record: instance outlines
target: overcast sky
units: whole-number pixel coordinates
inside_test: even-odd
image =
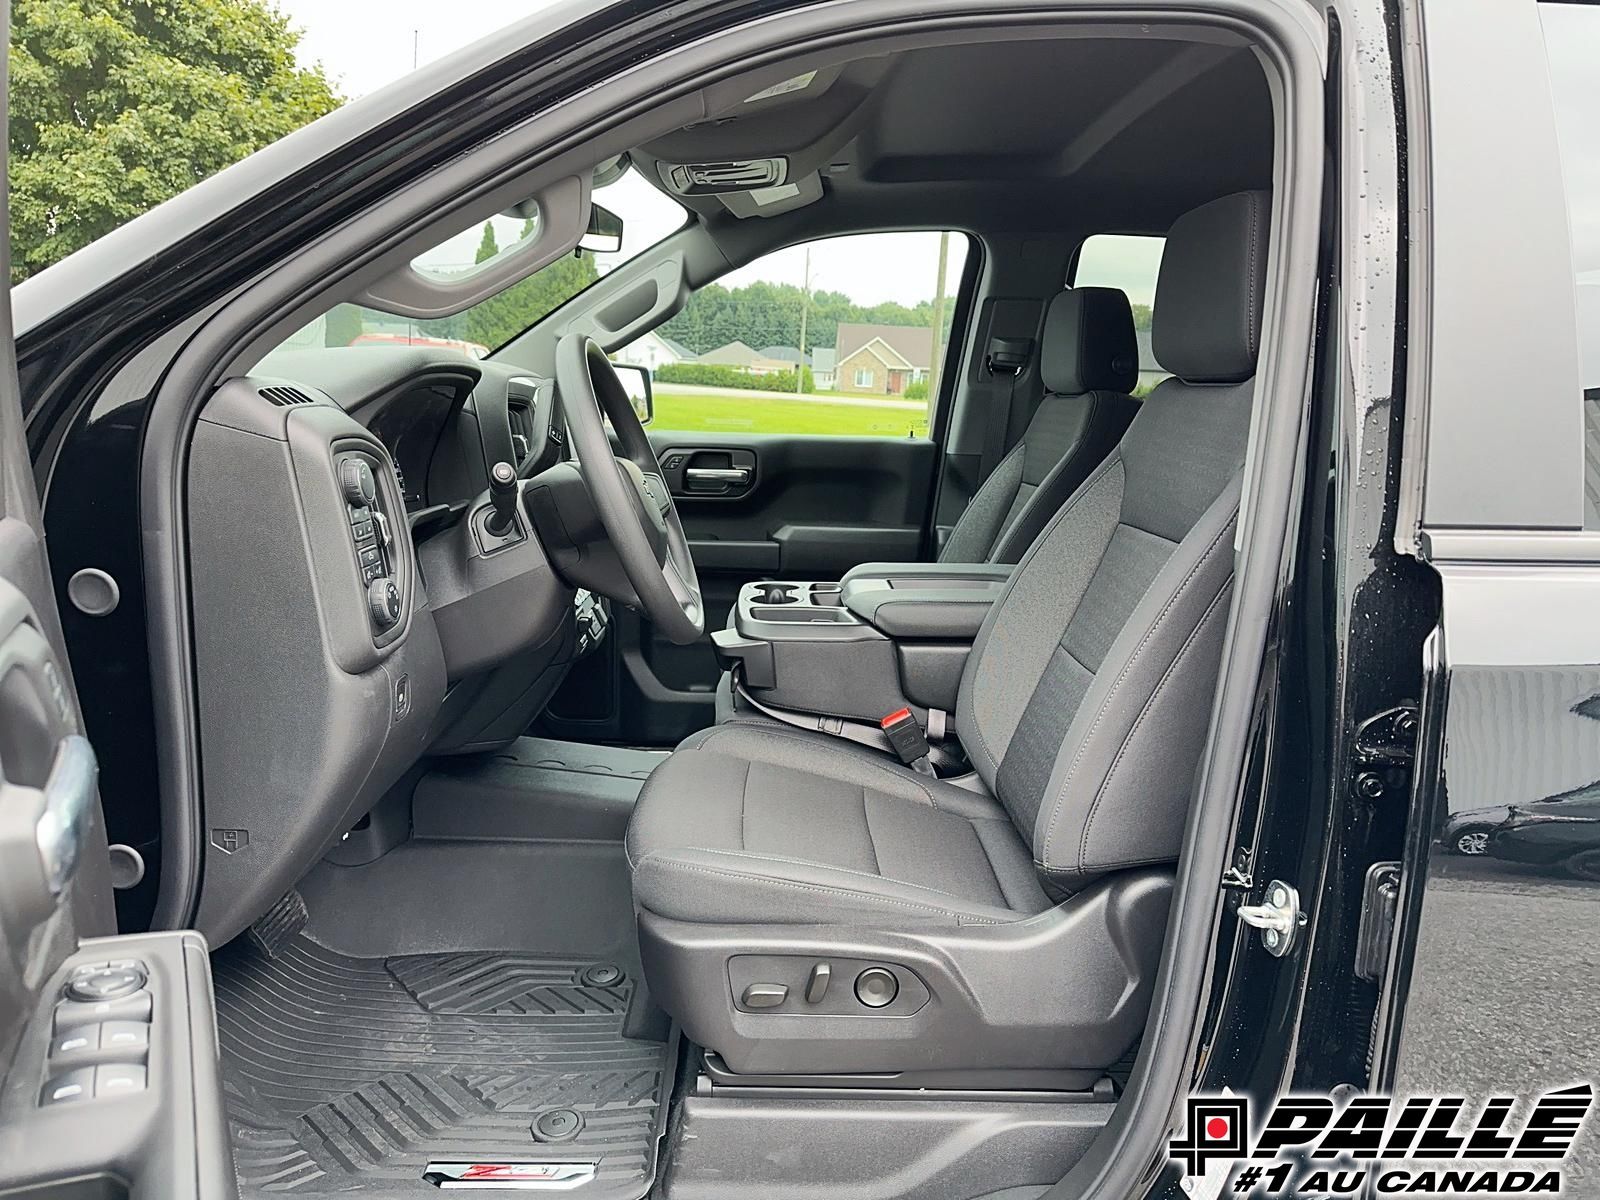
[[[418,65],[427,64],[544,7],[548,0],[321,0],[276,0],[278,8],[305,32],[299,51],[303,63],[320,62],[344,96],[355,99],[399,78]],[[891,300],[910,305],[934,296],[939,235],[930,232],[838,239],[813,247],[810,280],[813,290],[840,291],[865,306]],[[664,236],[682,220],[667,198],[645,187],[648,196],[626,186],[631,180],[598,194],[598,200],[624,216],[628,234],[623,256],[598,259],[602,271]],[[1087,255],[1078,281],[1123,287],[1135,303],[1150,303],[1160,246],[1118,242],[1101,244],[1092,260]],[[805,275],[805,252],[794,247],[729,274],[722,282],[734,287],[759,279],[801,284]],[[475,226],[424,257],[430,265],[448,267],[471,263],[482,232]],[[960,238],[952,240],[946,287],[953,291],[959,282],[965,246]],[[515,237],[516,222],[503,222],[497,230],[502,245]]]

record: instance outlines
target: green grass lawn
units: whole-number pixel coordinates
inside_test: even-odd
[[[748,397],[656,392],[652,428],[682,432],[763,433],[903,437],[910,435],[925,437],[928,431],[927,412],[856,404],[777,399],[754,395]]]

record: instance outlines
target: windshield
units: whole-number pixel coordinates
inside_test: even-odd
[[[298,330],[280,348],[376,345],[417,345],[455,348],[479,358],[489,355],[612,270],[663,240],[685,224],[687,210],[651,185],[631,167],[616,180],[593,191],[592,200],[622,218],[621,247],[613,252],[580,251],[558,258],[521,281],[459,313],[438,319],[414,319],[351,303],[341,304]],[[538,214],[526,216],[498,215],[431,248],[412,261],[413,268],[427,275],[444,280],[477,271],[539,233]]]

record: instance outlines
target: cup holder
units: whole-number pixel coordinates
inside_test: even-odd
[[[799,598],[793,585],[775,584],[757,584],[753,599],[758,603],[769,605],[790,604],[797,603]]]

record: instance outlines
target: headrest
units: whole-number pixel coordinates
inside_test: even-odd
[[[1065,290],[1054,297],[1047,312],[1042,342],[1041,363],[1043,383],[1050,393],[1071,395],[1100,390],[1127,393],[1136,385],[1139,367],[1136,336],[1129,301],[1120,289],[1102,287],[1087,287]]]
[[[1153,352],[1161,367],[1188,382],[1242,382],[1255,373],[1261,324],[1271,195],[1263,190],[1232,194],[1193,209],[1175,221],[1166,238],[1155,295],[1152,328]]]

